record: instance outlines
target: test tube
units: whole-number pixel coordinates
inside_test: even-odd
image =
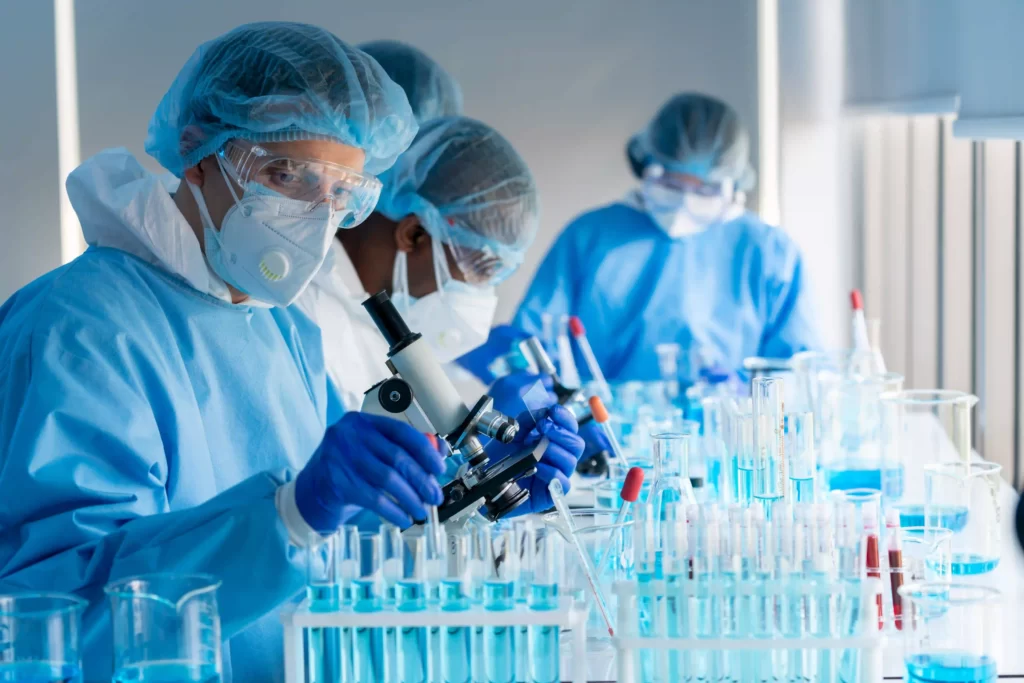
[[[424,573],[426,581],[427,606],[436,609],[440,608],[441,598],[441,583],[445,576],[447,568],[447,534],[443,527],[438,526],[437,533],[427,533],[423,536],[425,561],[424,566]],[[429,679],[431,683],[444,683],[444,674],[442,670],[442,656],[441,627],[434,626],[429,628],[427,640],[428,652],[428,667]]]
[[[572,315],[569,319],[569,328],[579,347],[592,378],[595,391],[604,401],[611,401],[611,393],[610,388],[598,362],[587,337],[585,328],[579,317]]]
[[[783,437],[783,380],[778,378],[764,377],[755,379],[752,384],[754,411],[754,498],[764,506],[766,514],[770,513],[772,502],[786,498],[787,476]]]
[[[559,371],[559,378],[564,386],[576,389],[582,386],[575,360],[569,336],[569,316],[563,315],[560,319],[558,327],[558,333],[556,342]]]
[[[475,605],[484,606],[488,599],[486,592],[493,565],[491,565],[492,548],[491,529],[490,525],[482,524],[469,526],[470,544],[469,573],[471,581],[471,589],[472,600]],[[477,625],[472,632],[472,656],[473,680],[486,680],[486,665],[484,653],[485,643],[485,628]]]
[[[471,540],[469,532],[461,532],[448,537],[448,553],[446,563],[445,577],[441,582],[441,593],[440,608],[445,611],[465,611],[470,608],[471,596],[471,573],[470,562]],[[471,628],[462,626],[441,628],[441,667],[445,683],[470,683],[473,679],[473,669],[471,639]]]
[[[397,584],[403,575],[404,542],[401,530],[392,524],[383,524],[381,528],[382,548],[382,568],[381,572],[384,588],[383,601],[385,609],[391,610],[395,609]],[[398,672],[398,633],[396,628],[388,627],[383,630],[385,664],[387,672]]]
[[[427,540],[425,536],[411,536],[402,547],[402,576],[395,584],[395,601],[396,609],[401,612],[420,612],[426,610],[427,582]],[[426,683],[429,679],[427,629],[420,627],[399,627],[397,637],[397,683]]]
[[[657,356],[660,375],[665,387],[666,396],[671,400],[675,400],[679,395],[680,390],[679,379],[679,360],[681,353],[681,345],[674,343],[664,343],[656,345],[655,350]]]
[[[814,442],[813,412],[785,413],[785,457],[788,461],[789,487],[789,496],[797,503],[813,503],[815,496],[814,486],[817,473],[817,461]]]
[[[650,502],[635,506],[633,524],[634,548],[634,565],[636,573],[638,633],[640,637],[655,638],[663,635],[659,628],[664,620],[661,614],[660,589],[657,580],[660,576],[658,537],[661,531],[658,521],[660,516],[656,508]],[[642,680],[664,680],[664,670],[656,671],[656,663],[651,656],[642,656],[642,651],[637,651],[634,666],[640,671]]]
[[[325,538],[317,534],[307,542],[307,594],[310,612],[322,613],[340,610],[342,605],[342,582],[340,566],[344,554],[339,546],[347,542],[349,538],[341,530]],[[325,628],[309,628],[305,634],[306,662],[310,677],[316,680],[329,680],[342,678],[345,670],[351,671],[351,629]],[[358,542],[353,550],[358,554]]]
[[[612,448],[613,454],[616,459],[619,466],[629,468],[630,466],[629,462],[610,423],[610,416],[604,404],[599,396],[592,396],[589,400],[592,415],[594,419],[599,425],[609,442]]]
[[[487,566],[488,574],[484,587],[484,609],[492,611],[506,611],[514,608],[516,599],[516,586],[520,578],[519,552],[516,546],[516,535],[513,529],[507,527],[496,532],[487,547]],[[505,626],[493,626],[485,630],[483,652],[485,657],[484,678],[489,683],[515,683],[515,655],[514,644],[515,628]]]
[[[903,585],[904,577],[904,567],[899,512],[895,509],[886,510],[887,555],[888,561],[889,583],[893,622],[897,630],[902,630],[902,604],[898,589]]]
[[[706,475],[705,488],[708,493],[708,501],[730,502],[723,498],[725,492],[724,479],[724,466],[727,459],[727,448],[724,429],[724,399],[718,396],[703,398],[702,405],[702,433],[701,440],[706,463]]]
[[[382,535],[376,532],[362,532],[359,537],[360,547],[360,567],[359,576],[352,581],[353,611],[372,613],[381,611],[383,607],[382,546]],[[359,627],[354,629],[353,638],[354,642],[353,663],[356,680],[383,680],[385,674],[383,632],[382,628]]]
[[[696,583],[695,614],[696,618],[695,629],[697,638],[718,639],[722,634],[722,614],[720,590],[720,533],[718,508],[711,506],[704,506],[700,512],[698,527],[696,551],[694,555],[694,576]],[[724,665],[721,651],[705,651],[696,652],[694,667],[696,674],[695,679],[714,681],[721,680],[724,674]]]
[[[690,623],[688,587],[689,581],[689,549],[686,508],[678,503],[672,503],[665,508],[665,516],[661,523],[662,555],[662,573],[665,583],[665,616],[666,636],[670,638],[683,638],[690,637]],[[664,681],[684,681],[691,669],[691,659],[688,652],[673,651],[668,652],[668,674]]]
[[[731,497],[732,502],[747,505],[753,502],[753,476],[755,467],[754,458],[754,415],[740,412],[733,415],[730,421],[731,425],[730,471]]]
[[[533,575],[529,598],[529,609],[543,611],[556,610],[559,606],[559,587],[564,581],[565,557],[563,540],[554,528],[543,528],[536,529]],[[530,680],[536,683],[560,683],[560,669],[559,626],[530,626],[528,642],[530,673]]]
[[[521,604],[527,604],[534,575],[535,538],[533,522],[528,518],[517,518],[512,520],[511,526],[515,539],[514,549],[517,553],[520,567],[520,577],[517,583],[517,602]],[[529,674],[528,626],[523,625],[517,628],[515,639],[515,675],[517,681],[526,681]]]

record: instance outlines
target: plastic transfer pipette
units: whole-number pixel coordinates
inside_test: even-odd
[[[613,454],[620,464],[625,467],[630,467],[629,461],[625,455],[617,438],[609,422],[609,414],[600,397],[596,396],[592,396],[589,400],[592,415],[594,419],[600,426],[603,432],[609,441],[612,448]]]
[[[605,401],[611,401],[611,393],[610,388],[590,345],[587,337],[585,328],[581,320],[576,316],[570,316],[569,321],[569,328],[581,351],[588,369],[595,383],[597,394]]]
[[[607,627],[609,634],[614,636],[614,628],[603,592],[597,580],[597,574],[585,549],[579,537],[574,523],[564,496],[564,491],[560,481],[556,478],[550,482],[548,487],[552,499],[557,511],[561,516],[581,562],[585,575],[601,616]]]
[[[853,313],[852,322],[852,338],[853,348],[858,351],[869,352],[871,347],[863,305],[863,298],[860,290],[856,289],[851,291],[850,300]]]
[[[641,490],[644,477],[643,469],[633,466],[627,473],[623,484],[620,490],[620,497],[622,502],[614,522],[614,527],[610,533],[602,551],[598,556],[600,565],[598,575],[603,575],[611,563],[614,553],[614,543],[616,535],[622,532],[621,526],[625,521],[631,506],[638,498]]]

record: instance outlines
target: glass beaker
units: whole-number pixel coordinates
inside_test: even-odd
[[[925,466],[925,526],[946,528],[953,532],[951,569],[954,575],[972,575],[992,571],[998,565],[1000,557],[1001,513],[999,497],[1001,466],[991,462],[951,463],[932,463]]]
[[[858,488],[870,488],[884,491],[887,499],[897,498],[902,494],[903,484],[902,469],[884,457],[884,436],[881,397],[888,393],[901,391],[903,382],[902,375],[891,373],[867,378],[840,379],[830,384],[824,382],[820,385],[822,390],[823,419],[827,420],[821,442],[819,456],[827,489],[840,490]]]
[[[900,473],[899,486],[889,483],[886,499],[899,510],[902,526],[925,526],[924,466],[933,463],[955,462],[968,463],[971,458],[971,412],[978,401],[977,397],[963,392],[946,390],[911,390],[882,395],[883,453],[887,471]],[[944,529],[956,526],[958,520],[950,519],[941,525]]]
[[[159,680],[210,683],[219,682],[222,671],[220,622],[216,594],[221,582],[213,576],[204,574],[148,574],[125,579],[107,585],[104,590],[110,599],[114,650],[114,682]]]
[[[869,377],[874,375],[872,355],[869,351],[860,351],[853,349],[843,349],[828,351],[808,351],[795,354],[790,361],[800,388],[795,393],[795,404],[791,407],[801,411],[809,410],[815,414],[816,444],[820,457],[827,438],[827,427],[831,424],[828,414],[828,407],[825,400],[831,387],[841,380]]]
[[[648,501],[654,504],[656,512],[660,513],[666,503],[681,501],[686,504],[698,504],[689,476],[690,442],[694,437],[689,434],[671,433],[653,434],[654,471],[653,484]]]
[[[55,593],[34,592],[28,593],[0,595],[0,682],[59,683],[80,683],[82,679],[79,639],[81,630],[81,615],[87,605],[86,601],[72,595]]]
[[[1001,594],[998,590],[990,587],[973,585],[925,582],[905,585],[900,590],[904,607],[903,625],[906,680],[910,683],[959,682],[970,683],[985,683],[997,680],[997,667],[994,649],[999,626],[996,606]]]

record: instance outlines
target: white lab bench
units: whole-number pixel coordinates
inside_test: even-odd
[[[1015,518],[1018,495],[1005,481],[1000,490],[1002,536],[1002,553],[999,566],[993,572],[975,577],[956,577],[957,581],[995,587],[1001,591],[1003,596],[999,610],[1000,627],[996,655],[1000,677],[1013,676],[1024,677],[1024,554],[1016,537]],[[609,644],[592,647],[588,652],[588,679],[592,681],[614,681],[616,670],[613,651]],[[901,680],[904,673],[902,638],[898,633],[887,638],[883,663],[883,672],[886,678]],[[593,506],[593,495],[580,490],[575,492],[573,503],[578,507]],[[908,487],[923,487],[923,481],[907,481]]]

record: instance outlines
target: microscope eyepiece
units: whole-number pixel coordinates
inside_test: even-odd
[[[364,301],[362,305],[367,311],[375,324],[389,345],[389,355],[393,355],[421,337],[419,333],[412,333],[408,326],[397,310],[386,291],[381,291]]]

